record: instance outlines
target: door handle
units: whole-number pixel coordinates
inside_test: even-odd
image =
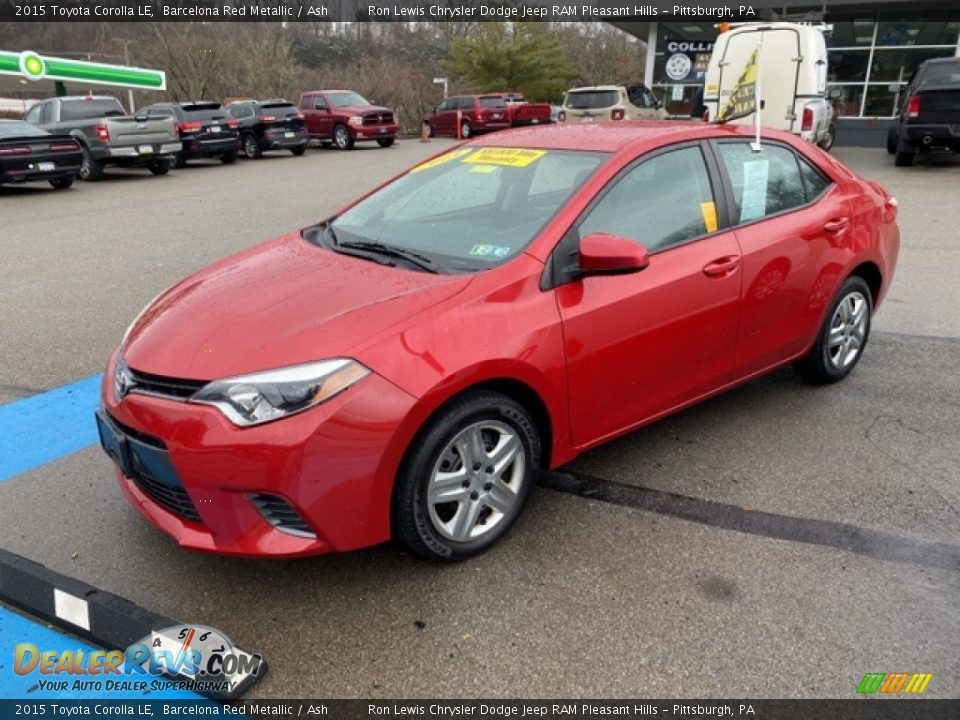
[[[826,233],[834,235],[838,235],[846,231],[849,226],[849,220],[845,218],[837,218],[824,224],[823,228]]]
[[[727,276],[737,269],[740,263],[740,256],[726,256],[715,260],[709,263],[702,268],[702,272],[707,276],[713,278],[722,278]]]

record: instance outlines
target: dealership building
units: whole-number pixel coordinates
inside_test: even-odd
[[[792,21],[821,21],[833,28],[825,34],[828,48],[828,88],[838,115],[838,143],[852,145],[883,145],[888,124],[910,75],[921,62],[930,58],[960,56],[960,2],[956,0],[837,0],[778,2],[761,0],[752,3],[761,20],[780,18]],[[617,26],[647,43],[646,83],[664,102],[673,115],[686,115],[703,82],[706,66],[719,29],[715,21],[697,22],[678,20],[666,22],[614,22]]]

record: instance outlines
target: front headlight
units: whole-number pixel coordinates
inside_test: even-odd
[[[239,426],[252,426],[294,414],[326,401],[370,374],[370,370],[352,359],[332,359],[261,372],[214,381],[203,387],[190,398],[190,402],[212,405],[220,410],[230,421]]]
[[[361,126],[363,122],[362,116],[351,116],[348,121],[350,125],[357,127]]]

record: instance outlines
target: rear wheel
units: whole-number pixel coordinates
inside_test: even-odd
[[[900,167],[907,167],[913,165],[915,154],[915,150],[912,144],[900,136],[897,142],[895,161],[895,166]]]
[[[83,156],[78,176],[83,180],[89,182],[93,182],[101,180],[104,174],[103,165],[91,155],[90,151],[85,147],[81,147]]]
[[[345,125],[339,124],[334,128],[334,143],[339,150],[351,150],[354,144],[354,141],[350,135],[348,128]]]
[[[54,179],[49,181],[50,184],[54,189],[59,190],[66,189],[71,187],[73,183],[73,178],[69,177],[65,177]]]
[[[471,123],[467,120],[463,120],[461,124],[461,139],[467,139],[471,137],[473,133]]]
[[[377,142],[381,148],[387,148],[393,145],[396,139],[392,138],[386,138],[384,139],[378,139]]]
[[[254,135],[247,133],[243,139],[243,148],[245,156],[250,159],[259,159],[262,155],[262,151]]]
[[[454,400],[439,412],[422,430],[412,444],[396,480],[392,511],[394,532],[412,551],[430,560],[454,562],[484,552],[509,530],[521,513],[534,483],[540,459],[541,443],[538,430],[528,412],[514,400],[497,392],[475,391]]]
[[[872,311],[872,294],[866,282],[860,276],[852,276],[846,280],[835,297],[814,345],[809,354],[794,365],[806,381],[815,384],[829,384],[841,380],[851,372],[858,362],[869,339]]]
[[[149,161],[148,166],[151,173],[155,175],[165,175],[169,172],[170,166],[170,161],[166,158],[155,158]]]
[[[822,136],[818,144],[820,148],[826,151],[830,151],[835,143],[836,133],[835,124],[831,122],[826,131]]]
[[[182,152],[180,153],[175,153],[173,157],[173,167],[176,169],[181,169],[185,167],[187,163],[186,159]]]
[[[306,145],[302,145],[300,146],[294,147],[290,149],[291,153],[295,156],[303,156],[306,151]]]
[[[220,161],[226,165],[235,163],[238,157],[238,150],[233,150],[226,153],[220,154]]]
[[[898,133],[896,131],[895,126],[891,125],[887,136],[886,147],[888,154],[893,155],[897,152]]]

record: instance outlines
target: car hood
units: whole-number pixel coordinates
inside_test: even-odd
[[[210,380],[261,370],[334,357],[349,356],[354,348],[392,326],[456,294],[470,283],[470,275],[438,275],[391,267],[334,252],[308,243],[297,233],[257,247],[227,259],[194,274],[164,293],[141,314],[126,337],[124,356],[130,367],[142,372],[185,379]]]

